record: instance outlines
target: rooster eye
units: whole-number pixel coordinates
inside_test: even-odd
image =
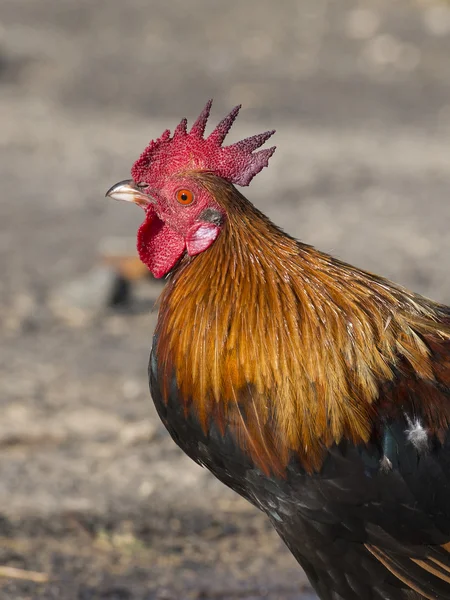
[[[185,189],[181,189],[176,192],[176,198],[179,203],[183,205],[188,205],[192,203],[194,199],[194,197],[193,193],[189,190]]]

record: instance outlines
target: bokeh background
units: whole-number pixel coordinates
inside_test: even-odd
[[[1,0],[0,9],[0,382],[0,598],[5,599],[217,599],[288,600],[312,598],[304,576],[262,516],[181,454],[160,426],[148,394],[146,368],[155,317],[152,307],[163,285],[146,279],[135,282],[129,304],[110,306],[114,269],[104,265],[104,256],[119,254],[133,237],[142,216],[138,209],[103,198],[107,187],[128,176],[130,167],[148,141],[185,116],[194,120],[209,97],[214,97],[213,123],[239,102],[244,106],[230,140],[275,127],[278,151],[247,192],[248,198],[294,235],[357,265],[383,274],[438,300],[450,303],[450,57],[450,6],[437,0],[246,0],[170,0]],[[43,582],[5,577],[5,566],[38,572]]]

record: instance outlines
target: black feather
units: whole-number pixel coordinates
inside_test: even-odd
[[[320,473],[306,474],[296,456],[292,456],[285,477],[268,476],[261,472],[241,449],[228,430],[223,435],[213,424],[205,434],[194,413],[186,413],[174,379],[170,388],[168,401],[164,402],[159,382],[157,356],[152,352],[149,368],[151,392],[160,417],[174,440],[194,461],[206,467],[220,480],[267,514],[273,525],[303,568],[319,596],[323,600],[398,600],[431,598],[450,599],[450,554],[443,546],[450,541],[450,483],[449,479],[450,435],[442,443],[431,435],[426,449],[413,443],[410,433],[413,414],[383,421],[370,443],[364,446],[355,446],[347,441],[330,447]]]

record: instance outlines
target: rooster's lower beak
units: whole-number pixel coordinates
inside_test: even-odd
[[[118,200],[132,202],[139,205],[145,209],[152,201],[152,199],[140,189],[135,181],[131,180],[124,180],[112,186],[107,192],[105,196]]]

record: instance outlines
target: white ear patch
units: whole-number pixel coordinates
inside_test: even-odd
[[[416,449],[420,453],[424,453],[428,451],[428,435],[427,431],[423,426],[420,420],[416,417],[413,421],[407,416],[408,427],[405,431],[408,440]]]
[[[196,223],[190,230],[186,238],[186,248],[189,255],[194,256],[204,251],[213,243],[220,233],[220,228],[213,223],[209,223]]]

